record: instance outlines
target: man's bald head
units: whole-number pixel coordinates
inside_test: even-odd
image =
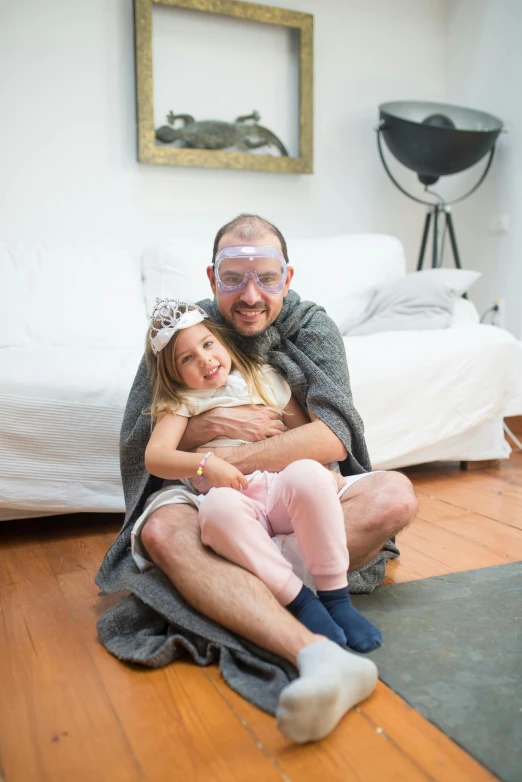
[[[244,213],[240,215],[219,229],[216,235],[214,243],[213,252],[212,263],[214,263],[221,240],[223,236],[228,235],[232,236],[240,242],[253,243],[270,233],[278,239],[285,259],[287,263],[289,262],[286,242],[282,234],[276,226],[257,215],[249,214]]]

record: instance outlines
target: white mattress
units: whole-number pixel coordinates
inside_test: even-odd
[[[141,348],[129,349],[7,348],[0,350],[0,520],[82,511],[124,511],[124,505],[119,472],[118,449],[119,430],[127,397],[141,357]],[[369,450],[375,468],[391,468],[440,459],[469,459],[504,458],[510,450],[501,433],[502,416],[522,414],[522,346],[506,331],[483,325],[440,331],[388,333],[345,339],[355,403],[364,419]]]
[[[129,391],[142,355],[142,349],[120,348],[80,349],[36,348],[7,348],[0,350],[0,519],[18,518],[76,511],[124,511],[124,505],[119,469],[118,441],[123,412]]]
[[[511,450],[500,435],[500,420],[505,416],[522,414],[522,344],[507,331],[486,325],[472,325],[437,331],[390,332],[361,337],[344,338],[350,372],[354,402],[365,423],[366,439],[374,468],[388,469],[435,460],[462,460],[506,458]],[[492,435],[489,447],[484,438],[488,429]]]

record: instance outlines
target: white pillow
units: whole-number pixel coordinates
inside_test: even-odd
[[[20,347],[32,345],[67,346],[133,346],[144,342],[147,324],[139,262],[124,250],[107,243],[96,246],[60,245],[53,246],[0,243],[0,347]]]
[[[166,241],[148,248],[142,253],[142,269],[146,307],[149,315],[151,314],[157,297],[181,298],[193,302],[213,296],[205,269],[212,263],[212,242],[182,238]]]
[[[437,282],[443,283],[454,292],[455,296],[461,296],[468,291],[471,286],[480,278],[481,272],[471,270],[452,268],[423,269],[420,273],[426,277],[432,277]]]
[[[481,274],[477,272],[454,269],[433,269],[408,274],[401,278],[385,285],[376,286],[369,291],[370,295],[368,304],[363,313],[352,313],[348,306],[345,317],[340,324],[341,334],[348,336],[360,336],[387,331],[417,330],[446,328],[452,325],[456,300],[460,294],[465,292]]]
[[[461,298],[455,298],[453,318],[451,324],[452,327],[466,327],[470,325],[477,325],[480,321],[480,316],[474,304],[469,299]]]
[[[368,301],[366,292],[370,287],[391,282],[403,276],[407,270],[403,246],[397,238],[382,234],[349,234],[320,239],[288,240],[289,261],[296,271],[291,286],[303,299],[308,299],[322,305],[338,325],[345,317],[349,299],[351,311],[364,311]]]

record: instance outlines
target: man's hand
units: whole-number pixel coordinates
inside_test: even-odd
[[[250,442],[256,442],[286,432],[287,428],[282,422],[279,414],[263,406],[251,405],[241,405],[243,406],[215,408],[200,414],[189,419],[187,427],[179,445],[179,450],[190,451],[196,450],[200,446],[221,435]]]
[[[221,408],[220,412],[226,414],[227,420],[226,435],[231,438],[244,440],[248,442],[256,442],[286,432],[287,428],[282,422],[280,414],[263,406],[251,405],[245,405],[232,408]]]

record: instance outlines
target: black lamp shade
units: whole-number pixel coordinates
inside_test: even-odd
[[[418,174],[422,181],[435,181],[441,176],[457,173],[471,167],[492,149],[503,126],[502,121],[488,113],[441,103],[399,101],[380,105],[381,132],[390,151],[401,163]]]

